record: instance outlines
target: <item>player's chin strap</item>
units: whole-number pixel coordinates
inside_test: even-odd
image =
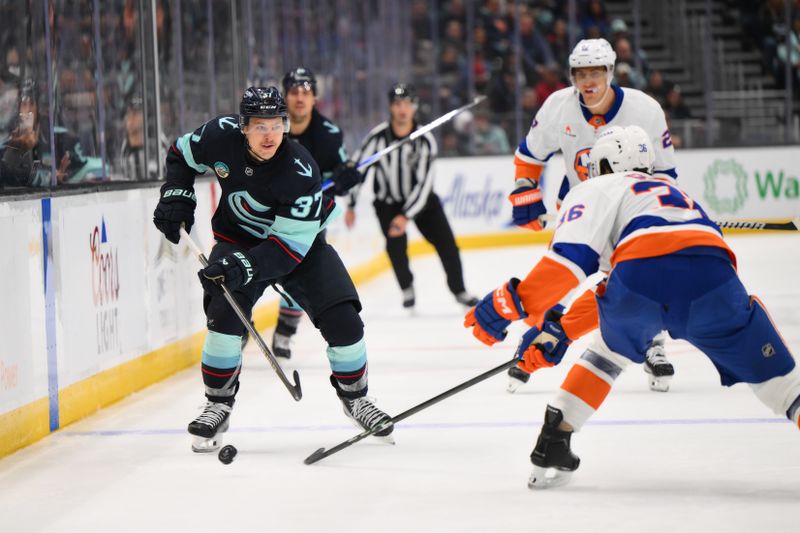
[[[592,108],[595,108],[601,105],[604,101],[607,95],[609,90],[611,90],[611,85],[610,81],[606,84],[606,88],[600,101],[596,104],[592,106],[589,106],[582,101],[580,97],[580,91],[575,87],[576,94],[578,95],[578,102],[580,106],[585,108],[593,113]]]

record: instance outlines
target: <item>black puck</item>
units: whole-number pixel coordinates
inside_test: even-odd
[[[237,455],[238,451],[236,447],[232,445],[226,445],[219,450],[218,457],[219,461],[226,465],[231,463]]]

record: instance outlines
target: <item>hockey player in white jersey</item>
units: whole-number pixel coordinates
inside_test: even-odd
[[[539,218],[546,213],[540,186],[544,166],[555,153],[561,151],[565,159],[566,171],[558,193],[559,203],[569,190],[588,178],[588,154],[597,137],[610,126],[638,125],[645,130],[655,149],[654,176],[677,178],[674,160],[674,151],[663,110],[653,98],[638,90],[618,87],[612,83],[616,54],[605,39],[587,39],[579,42],[569,57],[571,87],[562,89],[549,96],[537,114],[526,137],[522,140],[515,154],[515,188],[509,198],[513,205],[513,221],[519,226],[535,230],[543,228]],[[654,338],[648,353],[646,369],[651,390],[666,392],[675,370],[664,354],[664,334]],[[509,369],[509,392],[528,381],[529,375],[516,366]]]
[[[705,354],[719,371],[722,386],[746,382],[760,400],[777,414],[782,414],[800,428],[800,369],[759,299],[747,293],[736,272],[736,258],[723,239],[718,227],[697,204],[671,180],[652,176],[653,151],[647,135],[640,127],[610,128],[599,137],[589,158],[592,179],[572,189],[562,204],[549,250],[523,281],[511,280],[495,292],[498,309],[512,310],[519,317],[543,314],[542,309],[555,303],[587,277],[599,271],[609,273],[592,298],[580,298],[564,316],[548,312],[544,322],[524,333],[516,352],[528,372],[559,364],[571,341],[599,325],[588,348],[570,370],[554,400],[547,406],[544,423],[530,458],[534,466],[528,485],[533,489],[564,485],[581,462],[570,448],[571,438],[603,403],[617,377],[631,362],[643,363],[650,338],[658,331],[667,330],[673,338],[686,340]],[[485,333],[500,334],[510,322],[506,319],[495,321]]]

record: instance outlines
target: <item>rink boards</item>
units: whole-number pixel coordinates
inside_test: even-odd
[[[0,205],[0,237],[5,246],[1,258],[5,304],[0,313],[0,457],[198,361],[204,334],[201,294],[195,275],[200,265],[185,246],[175,246],[163,239],[150,222],[158,193],[154,186],[138,189],[6,202]],[[788,148],[687,151],[677,153],[680,183],[715,218],[777,219],[800,215],[798,175],[794,165],[800,152],[796,146]],[[511,211],[507,198],[514,171],[510,156],[438,160],[436,188],[462,248],[548,243],[550,232],[536,234],[509,227]],[[365,281],[389,268],[368,189],[358,202],[356,228],[347,230],[340,219],[330,225],[327,238],[337,249],[357,283]],[[196,224],[192,233],[206,251],[211,245],[210,217],[218,196],[218,187],[207,180],[198,180]],[[546,202],[552,209],[565,162],[558,155],[550,161],[545,176]],[[273,325],[277,312],[277,297],[269,290],[253,314],[261,330]],[[409,233],[411,255],[431,252],[412,226]]]

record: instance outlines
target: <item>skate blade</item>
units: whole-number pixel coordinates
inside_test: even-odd
[[[193,435],[192,451],[196,453],[209,453],[217,451],[221,447],[222,441],[222,436],[219,434],[212,438],[207,438]]]
[[[668,392],[672,376],[662,377],[656,377],[650,376],[648,383],[650,390],[657,392]]]
[[[534,466],[528,481],[528,488],[532,490],[540,490],[559,487],[567,484],[572,477],[573,471],[569,471],[559,470],[555,468],[549,468]]]
[[[509,378],[506,391],[511,394],[515,393],[517,389],[524,385],[524,382],[521,381],[514,378]]]
[[[394,433],[384,436],[372,435],[373,438],[384,443],[391,445],[395,445],[396,443],[395,439],[394,438]]]

